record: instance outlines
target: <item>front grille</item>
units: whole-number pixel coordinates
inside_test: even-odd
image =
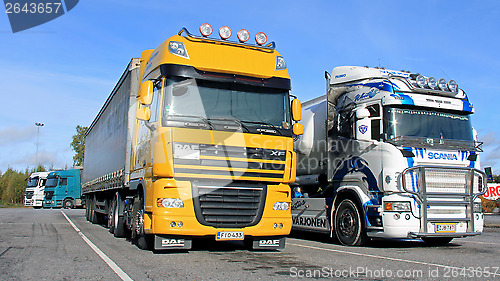
[[[221,145],[180,143],[176,142],[174,145],[174,168],[175,176],[179,178],[210,178],[225,179],[233,181],[242,180],[250,180],[274,182],[280,182],[283,180],[286,160],[286,150],[256,148],[250,147],[241,147]]]
[[[263,212],[266,194],[266,185],[238,183],[234,183],[224,186],[219,186],[212,184],[193,183],[193,194],[196,217],[201,224],[221,228],[240,228],[255,225],[259,222]]]
[[[463,222],[467,223],[467,232],[474,232],[472,219],[473,217],[473,205],[475,198],[480,195],[485,186],[485,177],[481,172],[472,168],[455,168],[433,167],[420,166],[410,168],[404,171],[401,176],[401,182],[404,190],[415,195],[417,201],[421,219],[421,232],[425,233],[429,232],[429,223],[450,222]]]
[[[26,199],[31,199],[33,197],[34,193],[34,191],[26,191],[25,194]]]
[[[54,191],[45,191],[44,194],[45,198],[50,200],[50,198],[51,200],[54,194]]]

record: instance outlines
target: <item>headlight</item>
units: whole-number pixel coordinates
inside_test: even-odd
[[[458,92],[458,87],[457,83],[453,80],[449,80],[451,81],[448,81],[448,89],[452,92],[456,92],[454,93]]]
[[[229,38],[230,36],[231,38],[232,33],[230,28],[226,26],[222,26],[219,30],[219,34],[221,38],[225,40]]]
[[[158,198],[157,201],[157,205],[158,207],[171,208],[183,208],[184,206],[183,202],[181,199],[177,198]]]
[[[250,37],[250,33],[245,29],[242,29],[238,31],[237,36],[240,42],[243,42],[241,43],[248,41]]]
[[[420,88],[424,88],[426,84],[426,80],[424,76],[420,75],[419,74],[416,78],[416,82],[417,84]]]
[[[260,32],[256,34],[255,39],[256,43],[260,45],[262,45],[266,43],[267,41],[267,35],[265,33],[261,32]]]
[[[427,85],[430,87],[428,88],[435,89],[437,85],[437,82],[435,78],[433,77],[429,77],[428,80]]]
[[[481,213],[482,211],[482,204],[480,203],[473,203],[473,212],[476,213]]]
[[[274,70],[281,70],[286,69],[286,64],[284,58],[280,56],[277,56],[276,63],[276,69]]]
[[[273,205],[273,210],[281,210],[285,211],[289,210],[290,203],[288,202],[275,202],[274,207]]]
[[[185,47],[184,43],[175,41],[171,41],[170,40],[168,50],[169,48],[169,52],[175,55],[186,58],[189,58],[187,51]]]
[[[384,210],[387,211],[408,212],[411,211],[411,207],[410,202],[385,202],[384,206]]]
[[[443,90],[441,91],[445,91],[449,88],[447,88],[447,83],[445,79],[441,78],[438,81],[438,85],[439,89]]]

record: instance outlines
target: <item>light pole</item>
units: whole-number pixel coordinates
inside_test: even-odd
[[[37,127],[37,138],[36,155],[36,161],[35,165],[39,165],[38,160],[38,151],[39,135],[39,131],[40,127],[42,127],[45,125],[42,123],[35,123],[35,124]]]

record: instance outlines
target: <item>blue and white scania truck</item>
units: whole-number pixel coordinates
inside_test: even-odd
[[[345,245],[362,245],[372,238],[420,238],[430,244],[446,244],[454,238],[477,235],[483,232],[483,216],[479,197],[485,190],[485,175],[480,170],[478,153],[481,149],[474,130],[471,125],[471,116],[474,111],[464,91],[452,80],[448,81],[413,73],[365,67],[341,66],[334,69],[331,75],[325,72],[327,83],[327,94],[303,104],[302,121],[306,131],[293,143],[298,157],[292,212],[294,229],[329,233]]]

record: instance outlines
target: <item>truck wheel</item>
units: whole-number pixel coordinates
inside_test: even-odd
[[[135,243],[140,249],[147,250],[151,250],[153,247],[153,242],[154,235],[149,235],[144,232],[144,214],[145,212],[144,207],[144,203],[143,198],[136,198],[134,202],[133,210],[134,210],[134,218],[132,230],[132,238],[134,239]]]
[[[65,199],[63,202],[63,208],[70,209],[72,209],[74,207],[74,203],[72,199]]]
[[[90,222],[94,224],[99,224],[99,218],[98,214],[95,210],[95,203],[96,199],[92,200],[90,212]]]
[[[114,207],[115,208],[113,214],[114,214],[113,219],[113,223],[114,231],[113,233],[116,238],[126,237],[126,232],[125,217],[121,215],[120,215],[119,211],[121,202],[118,197],[117,199],[116,197],[116,203]]]
[[[360,246],[365,244],[369,241],[363,228],[363,224],[361,216],[359,211],[355,203],[349,199],[344,199],[339,205],[335,213],[335,232],[338,239],[341,244],[349,246]]]
[[[445,245],[452,241],[454,239],[451,237],[423,237],[422,240],[426,243],[430,245]]]

